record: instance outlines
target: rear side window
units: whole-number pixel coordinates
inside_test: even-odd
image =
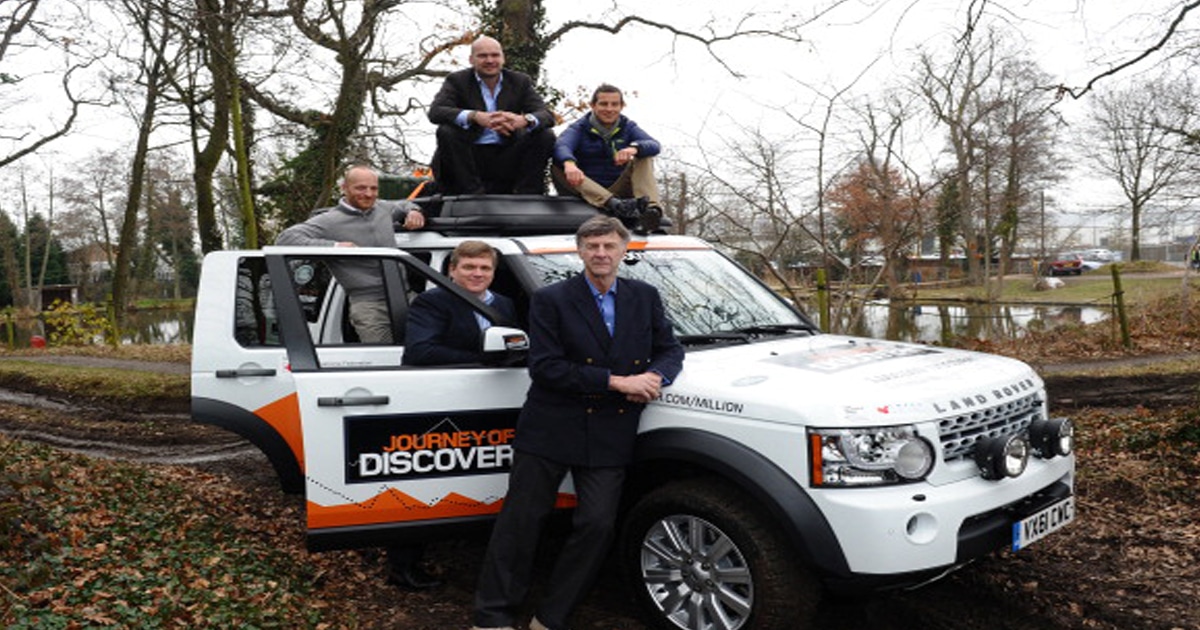
[[[235,338],[241,346],[252,347],[264,346],[276,347],[281,345],[277,318],[271,288],[271,283],[263,257],[239,259],[235,302]]]

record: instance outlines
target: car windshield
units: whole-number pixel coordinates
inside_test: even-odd
[[[620,276],[645,281],[659,289],[677,335],[683,338],[734,335],[780,334],[795,330],[815,331],[815,326],[785,301],[730,260],[713,250],[654,250],[628,251],[620,270]],[[575,252],[532,255],[527,258],[539,274],[543,284],[548,284],[582,272],[582,262]]]

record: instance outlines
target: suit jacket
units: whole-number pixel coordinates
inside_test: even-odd
[[[529,368],[532,382],[518,422],[514,448],[567,465],[599,466],[622,466],[630,463],[643,404],[630,402],[623,395],[608,390],[608,375],[631,375],[657,370],[667,382],[676,378],[682,367],[684,350],[675,338],[657,289],[647,283],[628,279],[617,279],[614,333],[610,337],[584,275],[578,275],[538,290],[531,299]]]
[[[486,111],[486,106],[472,67],[448,75],[431,104],[428,115],[430,121],[439,125],[449,124],[459,129],[455,119],[464,110]],[[555,119],[536,90],[532,78],[526,74],[505,69],[502,73],[502,86],[497,98],[497,109],[522,114],[532,114],[540,121],[535,131],[547,130],[555,126]],[[471,136],[472,141],[482,134],[483,128],[473,124],[464,132]]]
[[[475,311],[466,303],[448,291],[435,287],[419,294],[410,306],[406,325],[405,348],[402,360],[403,365],[436,365],[478,362],[482,360],[480,345],[481,331],[474,315]],[[493,293],[494,299],[492,306],[511,321],[516,321],[516,312],[512,299]]]

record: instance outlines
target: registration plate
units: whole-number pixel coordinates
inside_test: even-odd
[[[1069,497],[1013,524],[1012,535],[1012,550],[1017,551],[1033,543],[1058,530],[1073,521],[1075,514],[1074,497]]]

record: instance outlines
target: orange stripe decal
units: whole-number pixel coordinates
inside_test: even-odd
[[[290,447],[302,471],[306,468],[305,464],[303,438],[300,420],[300,412],[297,393],[292,393],[268,404],[256,410],[256,414],[274,428]]]
[[[711,250],[711,246],[689,242],[663,242],[631,241],[627,247],[627,251],[672,250]],[[530,249],[530,253],[540,255],[562,253],[574,253],[578,250],[573,246],[563,246],[561,247],[542,247]]]
[[[435,504],[430,506],[394,489],[389,489],[362,503],[354,503],[331,506],[322,506],[311,501],[307,502],[307,523],[309,529],[315,529],[396,522],[405,522],[497,514],[503,504],[503,500],[486,503],[453,492]],[[560,493],[556,501],[556,508],[573,508],[577,502],[575,495]]]

